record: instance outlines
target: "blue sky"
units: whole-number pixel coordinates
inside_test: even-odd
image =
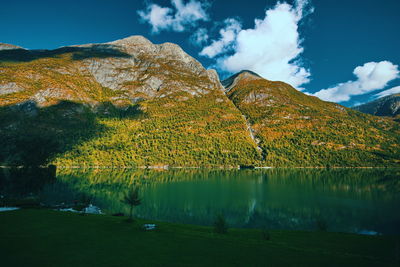
[[[400,52],[399,18],[400,0],[291,0],[278,2],[274,0],[256,1],[200,0],[133,0],[129,1],[115,0],[98,0],[62,1],[38,0],[22,1],[14,0],[2,2],[0,12],[0,42],[9,43],[32,49],[51,49],[68,45],[111,41],[133,35],[143,35],[155,43],[172,42],[179,44],[186,51],[201,62],[206,67],[216,68],[222,77],[243,69],[250,69],[271,80],[282,80],[309,94],[313,94],[325,100],[336,102],[349,106],[365,102],[390,93],[400,92],[400,81],[399,76]]]

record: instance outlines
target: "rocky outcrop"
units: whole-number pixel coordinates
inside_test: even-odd
[[[243,101],[245,103],[250,104],[250,103],[266,105],[270,103],[273,103],[274,101],[275,100],[271,99],[272,97],[270,94],[261,92],[257,92],[253,91],[246,96]]]
[[[56,99],[60,99],[72,101],[78,101],[83,99],[76,98],[74,93],[61,88],[46,88],[46,89],[38,91],[38,92],[34,94],[31,98],[38,106],[46,106],[49,101]]]
[[[97,58],[91,58],[83,60],[83,65],[80,70],[90,73],[95,79],[100,84],[115,91],[120,91],[124,92],[126,97],[133,99],[139,96],[146,98],[163,97],[177,91],[184,91],[192,95],[206,94],[209,90],[221,89],[223,88],[220,83],[216,72],[212,70],[207,71],[200,63],[182,50],[178,45],[170,43],[158,44],[154,44],[142,36],[134,36],[104,44],[93,44],[78,46],[100,51],[112,48],[127,54],[121,57]]]
[[[81,68],[82,71],[86,71],[93,75],[94,79],[103,86],[109,88],[113,90],[122,90],[126,83],[135,81],[139,79],[139,73],[134,71],[132,69],[135,64],[135,60],[128,58],[129,59],[113,58],[107,58],[103,59],[90,59],[84,60],[83,65]]]
[[[225,91],[225,88],[221,83],[219,79],[219,76],[216,70],[212,69],[207,69],[208,77],[213,84],[214,84],[217,89],[218,87],[221,91]]]
[[[25,89],[14,82],[8,82],[10,83],[0,84],[0,95],[4,95],[9,94],[20,92],[25,90]]]
[[[10,98],[1,100],[2,105],[31,100],[34,101],[40,106],[52,105],[57,100],[88,102],[93,106],[103,101],[109,101],[117,106],[124,106],[140,101],[171,96],[178,100],[207,94],[213,91],[223,93],[224,89],[215,70],[207,70],[196,60],[183,51],[178,45],[170,43],[154,44],[142,36],[132,36],[123,39],[101,44],[89,44],[64,47],[54,50],[24,50],[23,54],[15,54],[26,62],[45,59],[46,64],[39,64],[34,68],[18,68],[18,73],[14,73],[12,68],[0,69],[5,76],[14,77],[18,75],[21,79],[17,82],[0,85],[0,94],[11,94],[24,91],[28,92],[19,96],[18,100],[14,101]],[[14,54],[6,54],[5,58],[12,58]],[[113,91],[105,93],[111,97],[104,98],[104,91]],[[3,45],[7,48],[19,48],[9,45]]]

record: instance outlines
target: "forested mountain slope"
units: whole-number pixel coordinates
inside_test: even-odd
[[[222,82],[226,88],[227,95],[245,116],[249,122],[261,149],[266,164],[272,166],[367,166],[394,165],[400,163],[400,134],[398,125],[389,119],[376,117],[364,114],[334,103],[326,102],[298,91],[283,82],[274,82],[266,80],[255,74],[247,71],[243,71]]]
[[[52,163],[61,166],[102,166],[125,167],[158,166],[235,166],[242,165],[275,166],[390,166],[399,163],[399,126],[391,120],[368,115],[306,95],[284,83],[267,81],[256,74],[246,71],[239,73],[224,81],[222,86],[215,71],[207,70],[175,44],[167,43],[157,45],[140,36],[134,36],[104,44],[93,44],[65,47],[54,50],[26,50],[16,46],[0,44],[0,164],[5,165],[42,165]]]
[[[0,135],[2,143],[0,150],[0,160],[3,165],[17,165],[54,163],[61,166],[145,166],[164,165],[187,166],[235,166],[239,164],[256,164],[260,157],[246,127],[245,121],[239,111],[226,96],[215,71],[207,71],[194,59],[186,54],[179,46],[168,43],[156,45],[139,35],[105,44],[93,44],[49,50],[30,51],[18,48],[0,51]]]

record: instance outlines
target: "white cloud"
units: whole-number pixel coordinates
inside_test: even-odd
[[[383,61],[379,62],[369,62],[355,68],[353,72],[357,79],[353,81],[349,81],[341,83],[327,89],[323,89],[313,94],[321,99],[334,102],[342,102],[350,100],[351,97],[357,95],[362,95],[379,89],[383,89],[387,84],[389,82],[399,77],[399,73],[398,66],[388,61]]]
[[[190,41],[195,45],[200,46],[207,42],[209,38],[208,31],[206,28],[200,28],[194,32],[190,38]]]
[[[225,27],[220,32],[220,38],[211,42],[211,44],[203,49],[200,54],[201,55],[216,59],[216,64],[218,69],[232,73],[247,69],[255,72],[267,79],[284,81],[296,87],[309,82],[310,72],[302,66],[302,62],[299,57],[303,51],[299,34],[298,27],[301,19],[313,10],[308,7],[308,0],[296,0],[294,6],[284,3],[278,3],[274,8],[267,10],[264,19],[256,19],[254,28],[246,29],[242,29],[239,24],[235,24],[235,28],[232,28],[232,23],[225,23]]]
[[[225,27],[219,31],[220,36],[220,40],[213,40],[211,44],[203,49],[200,53],[200,55],[205,56],[212,58],[219,54],[227,52],[231,47],[230,47],[235,40],[242,27],[239,21],[235,19],[229,18],[224,21],[224,23]]]
[[[379,98],[394,94],[396,94],[400,93],[400,86],[395,86],[397,87],[393,87],[393,88],[382,91],[377,94],[373,95]]]
[[[163,30],[170,30],[180,32],[186,31],[189,27],[196,25],[198,21],[207,21],[209,18],[206,12],[208,6],[208,2],[202,1],[191,0],[185,4],[182,0],[171,0],[172,8],[168,7],[162,7],[156,4],[149,4],[145,10],[137,11],[142,21],[147,22],[152,26],[152,32],[157,33]]]

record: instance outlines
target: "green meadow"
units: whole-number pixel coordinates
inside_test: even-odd
[[[0,250],[2,266],[174,266],[338,266],[399,266],[399,236],[373,236],[315,231],[283,231],[273,230],[269,231],[270,240],[266,240],[261,229],[229,229],[227,234],[216,234],[211,227],[139,220],[129,224],[124,217],[116,217],[105,215],[85,215],[41,209],[24,209],[0,213]],[[143,231],[141,225],[152,222],[157,224],[158,229],[154,231]]]

